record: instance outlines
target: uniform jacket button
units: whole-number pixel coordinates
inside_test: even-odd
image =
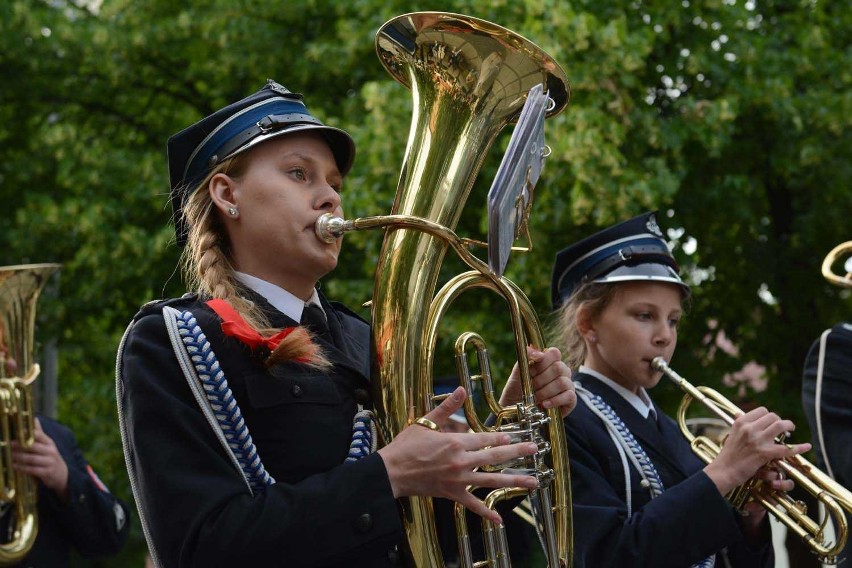
[[[366,513],[359,516],[356,521],[356,527],[359,531],[364,532],[369,531],[372,527],[373,523],[371,515]]]
[[[401,560],[401,555],[400,555],[398,546],[394,546],[393,548],[389,549],[387,555],[389,560],[391,564],[396,565],[400,564]]]
[[[354,389],[354,395],[355,401],[359,404],[366,404],[370,402],[370,397],[368,392],[364,389]]]
[[[291,389],[291,391],[292,395],[296,398],[301,398],[303,393],[303,388],[299,385],[293,385]]]

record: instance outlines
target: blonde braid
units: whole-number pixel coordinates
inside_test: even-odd
[[[240,155],[223,162],[211,171],[190,195],[182,210],[189,231],[181,261],[184,277],[190,288],[198,293],[227,301],[254,330],[266,337],[279,333],[280,329],[272,328],[265,314],[255,303],[243,297],[238,291],[234,269],[228,254],[229,246],[228,235],[217,216],[208,188],[211,178],[219,172],[237,177],[244,161]],[[311,366],[323,369],[330,368],[331,364],[315,341],[312,333],[305,328],[300,326],[284,338],[266,360],[266,365],[297,359],[304,360]]]

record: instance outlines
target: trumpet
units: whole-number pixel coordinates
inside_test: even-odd
[[[836,246],[828,253],[823,261],[821,269],[822,275],[831,283],[843,287],[852,288],[852,241],[847,241]],[[847,259],[844,266],[845,271],[845,275],[835,274],[832,270],[833,265],[845,254],[850,255]]]
[[[848,528],[844,510],[852,513],[852,493],[799,455],[776,461],[771,464],[780,470],[824,506],[826,513],[818,522],[809,516],[805,504],[788,496],[786,492],[774,490],[757,478],[750,480],[726,496],[737,510],[741,510],[747,502],[756,501],[803,540],[812,552],[825,564],[837,564],[837,554],[844,549],[848,536]],[[717,391],[705,386],[694,386],[670,368],[663,357],[657,357],[650,363],[653,369],[660,372],[674,382],[686,393],[678,409],[676,421],[695,454],[708,464],[714,460],[721,450],[721,446],[706,436],[694,436],[686,425],[686,413],[693,399],[698,400],[708,409],[730,426],[743,411]],[[833,523],[836,540],[832,542],[825,534],[830,519]]]

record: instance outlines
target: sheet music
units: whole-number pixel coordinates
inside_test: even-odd
[[[533,197],[532,191],[539,178],[545,159],[544,120],[550,100],[539,83],[530,90],[502,161],[488,194],[488,257],[490,270],[501,277],[504,272],[512,246],[525,222]]]

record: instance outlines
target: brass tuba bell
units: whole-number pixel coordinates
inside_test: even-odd
[[[390,215],[349,220],[321,216],[316,227],[319,238],[332,239],[349,230],[385,228],[383,248],[377,264],[372,309],[373,381],[378,429],[385,444],[433,407],[433,359],[438,325],[446,309],[461,292],[473,288],[484,288],[500,294],[507,302],[515,333],[517,358],[525,387],[524,400],[517,408],[499,408],[488,391],[485,396],[498,419],[497,428],[530,436],[529,441],[540,442],[541,452],[527,468],[539,475],[541,495],[537,495],[547,564],[552,568],[570,566],[572,533],[569,471],[564,429],[558,409],[541,412],[535,406],[525,345],[543,346],[539,322],[526,296],[508,280],[489,271],[488,265],[469,252],[468,243],[453,232],[488,149],[504,126],[518,119],[530,89],[540,84],[553,102],[548,115],[556,114],[569,102],[568,83],[560,66],[537,46],[517,34],[489,22],[462,15],[437,12],[419,12],[396,17],[380,27],[375,44],[381,62],[396,80],[411,89],[414,98],[412,122],[395,200]],[[418,567],[443,567],[431,498],[413,497],[401,500],[402,515],[412,561]],[[509,566],[503,529],[485,522],[484,529],[489,566]],[[444,253],[450,246],[472,270],[450,280],[436,296],[435,291]],[[456,360],[465,361],[467,344],[475,346],[485,376],[484,343],[478,335],[467,333],[458,339]],[[456,514],[462,566],[472,566],[463,512]],[[518,488],[492,492],[484,501],[490,506],[502,500],[526,495],[529,491]],[[458,363],[461,381],[469,388],[470,374],[465,363]],[[471,423],[472,407],[465,410]],[[483,429],[477,421],[470,428]]]
[[[36,482],[31,476],[16,472],[12,466],[11,441],[16,440],[23,447],[33,446],[35,430],[32,385],[39,373],[39,365],[34,362],[34,330],[37,299],[48,278],[59,268],[59,264],[35,264],[0,267],[0,509],[9,519],[9,541],[0,543],[0,566],[17,564],[31,549],[38,531]]]

